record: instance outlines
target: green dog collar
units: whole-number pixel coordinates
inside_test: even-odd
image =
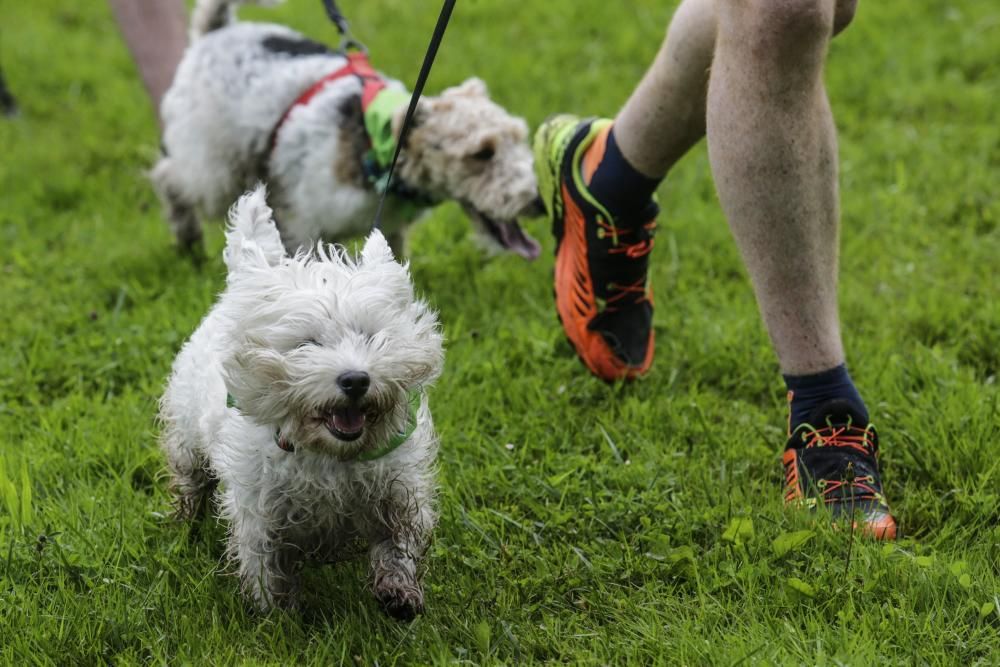
[[[413,434],[417,425],[417,415],[422,399],[422,394],[418,389],[410,392],[408,400],[408,408],[407,421],[402,430],[393,435],[384,446],[371,451],[360,454],[356,459],[364,461],[370,461],[378,459],[392,452],[406,442]],[[282,435],[279,427],[275,432],[273,438],[276,445],[284,451],[294,452],[295,448],[293,443]],[[235,398],[227,392],[227,407],[239,410]]]
[[[422,395],[420,391],[415,390],[409,393],[409,407],[406,424],[403,429],[391,437],[389,441],[384,446],[368,452],[365,452],[358,456],[358,460],[368,461],[375,460],[384,456],[392,452],[406,442],[413,434],[417,425],[417,413],[421,405]]]

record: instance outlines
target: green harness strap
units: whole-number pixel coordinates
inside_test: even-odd
[[[362,168],[366,178],[376,193],[381,196],[389,195],[393,200],[397,215],[403,219],[413,219],[423,210],[438,203],[436,199],[425,193],[402,182],[397,177],[390,184],[389,175],[390,167],[396,148],[396,139],[393,135],[392,126],[393,115],[399,108],[408,105],[410,94],[398,89],[382,88],[364,110],[363,122],[371,145],[362,158]]]
[[[392,132],[392,118],[396,110],[409,102],[410,94],[398,89],[383,88],[372,100],[368,107],[364,112],[364,125],[372,145],[371,150],[375,163],[382,169],[386,169],[391,161],[395,147],[395,139]]]

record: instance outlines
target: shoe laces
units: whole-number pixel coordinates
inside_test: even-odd
[[[839,480],[823,479],[815,480],[815,484],[823,501],[827,504],[847,500],[862,501],[880,499],[880,492],[875,486],[875,479],[873,475],[868,475],[859,477],[855,476],[853,462],[849,462],[843,478]]]
[[[598,216],[596,222],[598,229],[598,238],[606,238],[610,235],[613,248],[608,250],[608,254],[623,254],[632,259],[637,259],[651,253],[654,241],[653,235],[657,226],[656,220],[641,225],[641,229],[649,233],[649,237],[630,244],[622,244],[619,237],[632,235],[635,230],[617,227],[614,223],[607,220],[602,216]]]
[[[646,280],[644,277],[631,284],[620,284],[616,282],[612,282],[608,284],[608,290],[615,293],[606,299],[607,304],[614,304],[631,294],[639,295],[635,302],[638,303],[649,299],[648,291],[645,284]]]
[[[619,228],[602,217],[597,217],[598,238],[611,238],[612,247],[606,252],[610,255],[629,260],[638,260],[646,256],[652,251],[654,244],[653,235],[657,226],[655,220],[644,224],[641,228],[648,236],[633,243],[622,243],[620,237],[624,237],[634,234],[635,230]],[[605,300],[611,310],[615,307],[611,304],[616,304],[632,294],[636,296],[634,303],[639,303],[651,300],[646,285],[646,276],[642,275],[635,282],[629,283],[610,282],[607,286],[607,290],[614,293]]]
[[[872,429],[856,427],[849,423],[832,425],[817,429],[807,424],[803,426],[804,449],[833,447],[848,448],[868,457],[875,457],[876,452]],[[815,479],[814,483],[823,501],[828,504],[849,500],[878,500],[881,496],[874,475],[856,476],[854,461],[849,461],[841,479]]]
[[[862,429],[849,422],[845,424],[831,424],[818,429],[807,424],[801,425],[804,448],[827,447],[848,447],[868,456],[875,456],[875,446],[872,436],[873,431],[869,428]]]

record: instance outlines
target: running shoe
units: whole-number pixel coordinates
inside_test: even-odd
[[[834,399],[823,404],[814,410],[807,422],[798,426],[790,435],[783,457],[785,476],[785,503],[814,509],[823,503],[835,519],[852,521],[854,526],[876,539],[891,540],[896,538],[897,528],[884,495],[878,467],[878,438],[875,428],[849,401]]]
[[[652,363],[654,348],[652,325],[653,297],[648,278],[649,254],[653,247],[658,207],[652,198],[637,217],[626,219],[612,215],[588,190],[584,183],[597,167],[603,155],[610,120],[580,119],[574,116],[560,115],[548,119],[538,130],[534,139],[535,166],[541,198],[550,217],[556,242],[554,290],[558,316],[566,334],[581,360],[593,374],[607,381],[633,379],[646,372]]]

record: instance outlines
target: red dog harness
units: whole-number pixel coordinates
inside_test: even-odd
[[[366,111],[373,100],[380,91],[386,87],[386,82],[372,67],[364,51],[352,51],[347,54],[347,64],[322,78],[304,92],[289,106],[276,125],[271,136],[271,152],[273,153],[279,132],[293,110],[299,106],[305,105],[329,83],[343,77],[353,75],[358,77],[363,84],[361,100],[362,112]]]

